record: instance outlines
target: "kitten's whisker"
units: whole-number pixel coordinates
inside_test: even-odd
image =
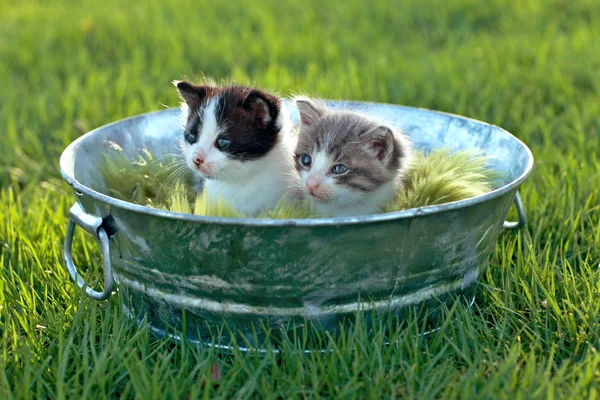
[[[185,186],[185,180],[189,175],[191,172],[191,170],[187,169],[180,174],[180,175],[178,179],[179,183],[180,183]]]
[[[183,160],[173,160],[173,161],[165,165],[163,165],[160,171],[167,171],[172,169],[183,165],[187,165],[187,163]]]
[[[171,187],[176,187],[178,183],[179,184],[189,171],[189,169],[185,169],[181,171],[180,171],[174,178],[171,183]]]
[[[178,156],[181,154],[177,153],[165,153],[160,155],[157,159],[160,159],[165,157],[174,156]]]
[[[171,154],[165,154],[158,157],[156,159],[152,160],[153,163],[161,161],[167,159],[178,159],[183,158],[183,155],[181,154],[169,153]]]
[[[188,167],[186,163],[182,161],[181,162],[177,161],[179,162],[173,162],[163,167],[162,169],[155,173],[155,177],[159,177],[165,174],[165,173],[169,173],[175,170],[178,170],[184,167]]]
[[[172,155],[167,156],[163,156],[152,161],[152,163],[160,162],[165,160],[169,160],[169,162],[165,165],[168,165],[174,162],[181,162],[185,161],[185,158],[182,156],[184,155]]]
[[[176,169],[171,172],[164,181],[165,188],[166,187],[171,187],[177,180],[181,173],[184,173],[189,170],[186,165],[183,165]]]

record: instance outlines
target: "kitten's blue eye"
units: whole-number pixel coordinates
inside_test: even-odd
[[[231,142],[229,139],[222,138],[218,138],[216,141],[216,145],[219,150],[222,150],[229,146]]]
[[[342,164],[338,164],[334,166],[333,166],[331,171],[335,174],[342,174],[348,171],[348,167]]]
[[[195,143],[197,140],[197,135],[193,133],[189,133],[184,136],[186,137],[184,137],[187,142],[191,144]]]
[[[307,154],[305,154],[301,157],[301,161],[300,159],[302,165],[307,167],[311,165],[312,161],[311,157]]]

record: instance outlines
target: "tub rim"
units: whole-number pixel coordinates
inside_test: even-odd
[[[311,227],[357,225],[405,219],[421,216],[430,215],[464,208],[491,200],[518,188],[527,178],[533,169],[534,159],[531,150],[519,139],[501,127],[482,121],[446,112],[417,107],[405,106],[388,103],[357,101],[348,102],[341,100],[324,100],[330,102],[377,106],[389,106],[438,114],[480,124],[498,129],[520,145],[527,155],[527,163],[523,172],[520,176],[505,185],[479,196],[438,205],[432,205],[391,212],[368,215],[345,217],[294,219],[239,218],[227,217],[215,217],[203,216],[157,209],[124,201],[101,193],[81,183],[72,176],[66,172],[68,162],[75,157],[77,148],[81,143],[105,129],[111,126],[142,117],[162,113],[173,112],[175,107],[139,114],[121,119],[98,127],[84,134],[69,144],[62,153],[59,160],[59,169],[64,180],[76,191],[108,205],[133,212],[151,216],[195,223],[244,226],[255,227],[286,227],[290,226]]]

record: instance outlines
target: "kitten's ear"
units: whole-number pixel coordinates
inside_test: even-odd
[[[300,99],[296,100],[297,109],[298,108],[302,125],[311,126],[315,124],[323,115],[323,110],[316,104],[312,101],[308,99]]]
[[[192,110],[198,109],[200,105],[205,98],[208,94],[210,87],[206,86],[198,86],[186,81],[173,81],[173,83],[177,88],[182,99],[187,103],[188,107]]]
[[[380,126],[369,131],[364,135],[368,149],[374,152],[379,161],[380,161],[386,166],[394,152],[395,144],[395,138],[391,129],[385,126]]]
[[[278,100],[272,96],[269,95],[258,90],[252,90],[245,99],[243,106],[260,124],[264,128],[268,127],[277,117],[278,105]]]

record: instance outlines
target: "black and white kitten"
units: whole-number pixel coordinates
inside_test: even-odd
[[[367,116],[355,112],[330,109],[319,103],[306,98],[297,98],[296,102],[301,120],[299,136],[295,153],[296,168],[300,177],[300,188],[320,217],[356,216],[381,212],[381,207],[391,201],[397,188],[401,185],[403,173],[411,161],[411,143],[406,135]]]
[[[291,184],[293,169],[293,154],[294,142],[288,115],[279,98],[264,91],[244,86],[230,85],[221,87],[209,85],[196,85],[186,81],[175,82],[182,99],[182,123],[184,131],[183,144],[184,154],[188,167],[199,174],[205,179],[204,189],[210,200],[223,199],[240,212],[247,216],[254,216],[275,203],[284,195]]]

